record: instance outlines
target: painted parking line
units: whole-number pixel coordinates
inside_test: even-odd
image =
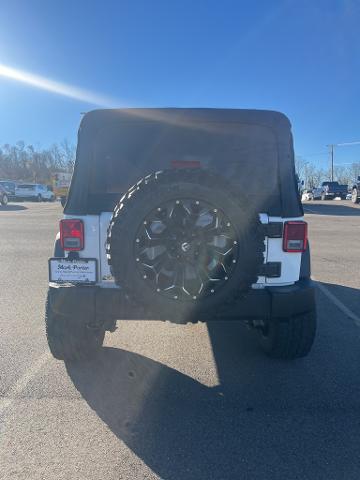
[[[325,286],[319,281],[313,277],[313,280],[315,280],[317,286],[322,293],[341,311],[349,318],[354,322],[356,326],[360,327],[360,317],[353,312],[342,302]]]
[[[30,367],[15,383],[9,390],[6,394],[6,397],[0,401],[0,415],[4,414],[8,409],[10,409],[15,401],[15,397],[21,394],[25,389],[30,382],[39,372],[48,361],[51,357],[50,352],[44,352]]]
[[[318,214],[320,212],[311,209],[306,206],[306,208],[304,205],[304,212],[305,214],[308,213]]]

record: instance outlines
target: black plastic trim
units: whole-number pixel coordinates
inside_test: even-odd
[[[290,286],[270,287],[258,289],[253,289],[244,297],[220,307],[215,311],[211,311],[206,318],[195,316],[189,316],[183,321],[188,322],[219,320],[234,320],[265,319],[273,317],[284,319],[311,311],[315,309],[315,287],[311,280],[301,280]],[[49,288],[52,307],[55,311],[64,315],[73,315],[80,310],[88,313],[89,305],[94,305],[96,321],[102,319],[106,322],[123,319],[131,320],[148,319],[154,320],[154,316],[150,318],[146,310],[133,303],[117,288],[101,288],[97,286],[89,286],[59,285],[51,284]],[[160,320],[173,320],[170,318],[156,318]]]
[[[60,240],[58,237],[55,241],[54,248],[54,255],[52,256],[59,258],[64,258],[65,256],[64,250],[63,250],[61,246]]]
[[[268,263],[261,265],[259,271],[259,276],[264,276],[268,278],[277,278],[281,277],[281,262],[268,262]]]
[[[309,242],[308,242],[306,251],[302,253],[300,271],[300,279],[309,279],[311,276],[311,263],[310,246]]]
[[[267,224],[263,224],[262,229],[263,227],[264,236],[271,238],[282,238],[283,234],[283,222],[271,222]]]

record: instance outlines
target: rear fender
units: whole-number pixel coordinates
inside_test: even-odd
[[[61,246],[60,241],[60,232],[58,232],[56,236],[55,242],[54,245],[54,257],[60,258],[64,258],[65,256],[64,251]]]
[[[306,252],[302,253],[300,271],[300,279],[309,279],[311,276],[311,262],[310,249],[310,245],[308,241]]]

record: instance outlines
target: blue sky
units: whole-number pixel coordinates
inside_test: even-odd
[[[277,1],[207,0],[145,0],[93,1],[14,0],[0,3],[0,64],[27,71],[60,82],[76,86],[114,99],[114,106],[183,106],[257,108],[280,110],[288,115],[293,124],[296,152],[311,161],[318,162],[325,166],[327,161],[325,144],[360,140],[360,2],[356,0],[281,0]],[[44,146],[63,139],[75,140],[81,112],[93,109],[94,105],[38,89],[0,76],[0,144],[15,142],[19,140]],[[335,162],[360,161],[360,147],[338,147]]]

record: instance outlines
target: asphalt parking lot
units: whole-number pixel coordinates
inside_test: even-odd
[[[167,323],[134,321],[122,322],[115,333],[107,335],[104,347],[97,360],[80,365],[66,365],[53,359],[48,351],[44,331],[44,302],[47,285],[47,259],[52,253],[52,246],[62,208],[57,204],[11,204],[0,211],[0,479],[163,479],[167,480],[254,479],[274,480],[317,479],[360,479],[360,266],[359,252],[360,230],[360,208],[347,201],[328,202],[307,202],[304,206],[310,227],[313,275],[317,283],[319,326],[314,348],[307,358],[291,362],[269,360],[259,351],[253,334],[240,324],[225,322],[181,326]]]

